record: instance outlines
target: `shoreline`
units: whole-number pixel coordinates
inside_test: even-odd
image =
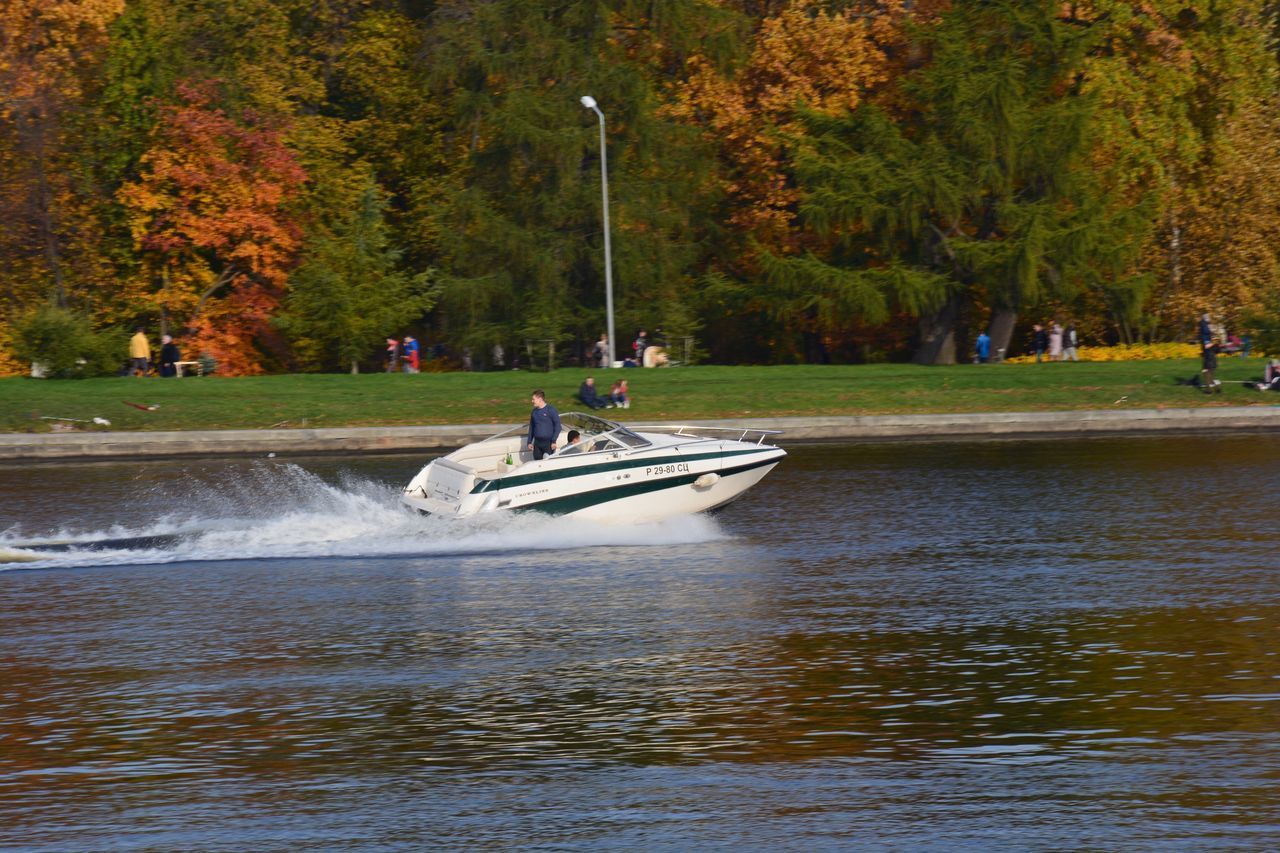
[[[692,426],[773,429],[784,431],[777,443],[1006,440],[1119,435],[1144,435],[1219,432],[1265,432],[1280,430],[1280,405],[1178,409],[1092,410],[1069,411],[731,419],[664,422]],[[0,462],[21,462],[237,456],[267,454],[295,456],[348,453],[383,453],[453,449],[517,425],[513,424],[464,424],[443,426],[145,432],[98,432],[43,434],[0,433]]]

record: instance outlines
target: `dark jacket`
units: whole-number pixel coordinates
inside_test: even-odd
[[[1033,348],[1038,351],[1048,350],[1049,339],[1048,332],[1043,329],[1033,332]]]
[[[527,442],[531,443],[535,440],[555,441],[558,437],[561,430],[561,424],[558,412],[550,403],[541,408],[533,408],[531,414]]]
[[[589,406],[594,406],[598,403],[603,402],[598,395],[595,385],[584,381],[580,386],[578,395],[582,402]]]
[[[161,349],[160,360],[162,364],[172,364],[181,360],[179,349],[176,344],[171,342],[163,345]]]

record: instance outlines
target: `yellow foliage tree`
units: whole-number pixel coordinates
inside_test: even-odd
[[[94,71],[106,47],[108,27],[123,10],[125,0],[0,0],[0,151],[0,211],[7,226],[0,238],[0,253],[17,261],[12,280],[4,282],[8,305],[0,304],[0,319],[20,305],[49,291],[57,302],[66,303],[69,275],[65,256],[78,247],[82,278],[94,279],[92,239],[84,239],[93,229],[83,205],[77,208],[74,184],[77,168],[67,153],[68,117],[92,92]]]
[[[905,15],[901,2],[887,3],[877,14],[863,15],[850,10],[828,11],[807,2],[791,2],[777,14],[760,21],[750,57],[736,74],[723,73],[706,56],[694,56],[689,60],[687,77],[673,93],[665,112],[703,127],[706,138],[717,146],[721,155],[723,188],[731,201],[730,226],[764,246],[781,251],[795,248],[798,232],[792,228],[797,194],[787,175],[785,136],[800,132],[798,117],[802,109],[831,113],[855,109],[869,91],[887,80],[890,66],[884,46],[897,38],[898,26]]]

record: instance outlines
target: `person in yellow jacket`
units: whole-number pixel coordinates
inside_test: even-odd
[[[136,376],[146,376],[148,371],[150,352],[150,346],[147,338],[142,328],[136,328],[134,336],[130,340],[129,349],[131,372]]]

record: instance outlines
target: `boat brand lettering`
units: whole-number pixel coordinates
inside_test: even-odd
[[[688,463],[677,463],[675,464],[658,465],[650,467],[646,467],[645,472],[646,476],[655,475],[665,475],[690,471]]]

